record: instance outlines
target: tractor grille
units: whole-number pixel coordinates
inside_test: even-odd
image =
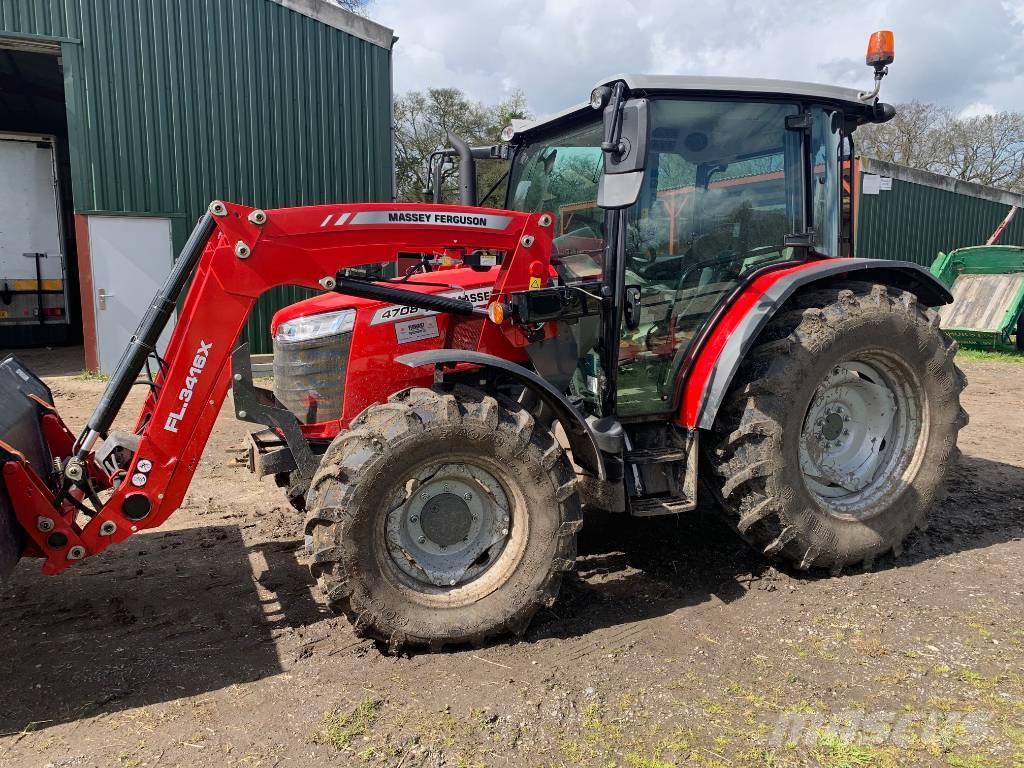
[[[273,390],[278,401],[289,410],[303,423],[314,423],[335,420],[341,416],[347,364],[350,348],[351,332],[337,335],[305,341],[289,342],[274,340],[273,377]]]

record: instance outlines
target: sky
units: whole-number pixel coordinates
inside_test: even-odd
[[[701,0],[434,0],[373,0],[367,15],[395,30],[394,73],[396,93],[433,87],[458,87],[475,99],[490,103],[521,90],[535,115],[542,116],[586,100],[594,83],[620,72],[763,77],[806,80],[865,89],[871,85],[871,71],[863,62],[868,34],[879,28],[895,32],[896,58],[883,85],[882,99],[891,102],[916,100],[941,104],[965,115],[1024,110],[1024,0]]]

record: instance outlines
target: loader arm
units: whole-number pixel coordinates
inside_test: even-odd
[[[503,254],[494,290],[496,294],[525,289],[539,262],[547,270],[551,243],[550,216],[454,206],[383,204],[333,205],[262,211],[217,201],[197,226],[167,283],[143,319],[89,422],[72,449],[69,438],[48,446],[63,474],[43,477],[14,452],[4,466],[4,477],[17,518],[31,540],[27,552],[45,557],[44,573],[57,573],[83,557],[92,555],[140,530],[158,527],[181,505],[231,382],[230,357],[252,308],[262,294],[279,285],[336,290],[342,269],[384,262],[393,264],[400,252],[448,254],[480,249]],[[137,446],[125,470],[109,474],[93,462],[93,452],[108,433],[190,277],[190,283],[165,355],[136,424]],[[109,496],[82,526],[82,501],[73,486],[88,490],[114,488]],[[432,372],[424,371],[424,384],[430,384]]]

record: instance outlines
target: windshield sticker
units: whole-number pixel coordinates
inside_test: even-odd
[[[398,344],[404,344],[417,341],[436,338],[440,335],[436,317],[431,316],[402,322],[394,324]]]

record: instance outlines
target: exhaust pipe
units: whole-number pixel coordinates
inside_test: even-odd
[[[459,156],[459,192],[460,204],[467,206],[477,206],[477,194],[475,166],[472,150],[468,143],[452,132],[447,133],[448,140]]]

